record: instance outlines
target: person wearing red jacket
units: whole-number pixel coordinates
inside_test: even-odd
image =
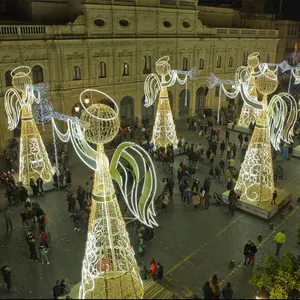
[[[150,265],[150,273],[154,281],[156,280],[156,276],[157,266],[156,262],[153,258]]]
[[[43,231],[42,232],[41,237],[41,241],[45,247],[46,248],[46,252],[50,251],[49,250],[48,243],[48,236],[47,232]]]

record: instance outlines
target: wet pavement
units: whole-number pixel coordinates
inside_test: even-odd
[[[199,293],[202,297],[202,286],[211,275],[217,274],[222,282],[230,281],[234,285],[234,298],[254,298],[254,290],[248,283],[251,276],[252,269],[243,267],[229,268],[229,260],[234,260],[237,267],[243,259],[243,252],[244,244],[250,239],[258,243],[257,236],[260,232],[263,238],[257,254],[257,262],[261,262],[266,255],[274,255],[275,247],[273,240],[276,230],[269,229],[269,222],[260,219],[237,210],[235,217],[231,217],[226,206],[216,206],[213,199],[208,210],[202,209],[194,211],[192,205],[188,207],[181,204],[177,185],[176,184],[174,198],[169,203],[167,212],[157,217],[159,227],[155,228],[153,241],[146,243],[145,256],[136,260],[149,264],[152,257],[164,266],[165,276],[164,285],[175,293],[178,298],[191,298],[194,293]],[[81,279],[81,265],[85,246],[86,234],[82,231],[78,232],[73,231],[73,223],[67,212],[66,191],[52,191],[36,199],[49,217],[49,224],[51,235],[49,257],[51,264],[47,266],[29,261],[29,250],[25,239],[26,229],[21,228],[21,205],[17,205],[10,208],[13,213],[13,224],[15,228],[12,232],[6,233],[4,221],[0,229],[0,265],[11,264],[14,288],[12,293],[6,292],[4,283],[0,280],[0,299],[14,299],[18,298],[31,299],[44,299],[52,297],[52,287],[57,279],[68,278],[75,284]],[[289,251],[296,254],[300,252],[297,246],[297,224],[300,218],[296,199],[300,193],[299,177],[300,171],[300,160],[292,157],[290,161],[284,162],[279,154],[273,164],[280,164],[284,171],[284,181],[280,183],[280,187],[293,193],[292,199],[295,209],[291,212],[284,210],[285,220],[279,215],[271,219],[275,226],[285,229],[287,240],[283,248],[282,253]],[[83,184],[92,173],[72,152],[70,155],[74,192],[78,184]],[[198,132],[193,132],[186,130],[186,122],[177,122],[178,136],[183,135],[189,142],[199,143]],[[196,178],[203,182],[209,171],[209,164],[206,158],[197,171]],[[213,182],[211,188],[212,192],[216,191],[220,193],[225,190],[226,181],[224,177],[222,182]],[[157,163],[157,173],[160,178],[166,177],[161,167]],[[231,132],[230,140],[237,143],[237,133]],[[6,200],[3,196],[3,188],[0,192],[0,200],[3,206]],[[236,165],[240,165],[241,152],[237,152]],[[135,230],[131,230],[132,243],[136,242]],[[201,142],[206,152],[207,143],[203,137]],[[176,157],[176,167],[184,157]],[[219,161],[220,151],[218,151],[215,162]],[[226,130],[221,127],[221,136]]]

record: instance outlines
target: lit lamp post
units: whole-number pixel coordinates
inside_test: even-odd
[[[78,113],[80,109],[79,106],[75,106],[74,109],[76,113]]]

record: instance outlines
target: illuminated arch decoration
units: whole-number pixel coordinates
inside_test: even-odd
[[[187,78],[189,77],[194,80],[198,78],[198,69],[194,68],[189,71],[184,71],[172,70],[170,65],[168,56],[164,56],[156,62],[156,70],[157,74],[153,73],[147,76],[144,86],[145,100],[145,106],[148,107],[153,105],[159,93],[159,100],[157,106],[156,116],[153,129],[152,140],[155,148],[164,147],[168,145],[172,145],[177,148],[178,141],[174,122],[169,100],[167,88],[172,86],[177,82],[182,85],[187,83]],[[185,104],[187,104],[187,96],[186,94]],[[182,74],[182,78],[178,77]],[[186,86],[186,93],[188,90]]]
[[[256,65],[258,70],[249,71],[247,67],[241,67],[237,69],[235,81],[225,80],[221,80],[211,74],[209,78],[209,87],[220,84],[225,92],[229,96],[233,97],[240,93],[244,102],[259,111],[256,121],[256,125],[249,144],[240,172],[235,188],[241,195],[247,201],[259,203],[262,202],[271,202],[274,189],[273,166],[272,162],[271,143],[276,150],[279,150],[281,140],[291,144],[293,128],[297,118],[297,104],[294,98],[288,93],[281,93],[272,97],[269,104],[267,96],[271,94],[277,89],[278,83],[276,72],[278,68],[273,71],[269,69],[267,64],[260,64],[257,57]],[[228,93],[225,88],[225,84],[235,84],[235,92]],[[260,103],[255,95],[250,95],[254,88],[264,97]],[[255,85],[251,81],[251,77],[255,77]]]
[[[95,171],[95,176],[92,195],[92,202],[85,253],[82,266],[82,277],[79,295],[79,299],[142,299],[144,292],[142,282],[126,228],[120,209],[112,179],[118,184],[123,198],[134,217],[149,227],[157,226],[155,219],[154,197],[156,193],[157,181],[154,165],[148,153],[137,144],[129,142],[121,143],[114,152],[110,165],[104,150],[104,144],[110,142],[117,134],[120,126],[119,113],[119,108],[113,99],[107,95],[97,90],[87,89],[81,93],[80,100],[83,110],[80,118],[66,116],[52,111],[50,114],[54,130],[63,142],[71,141],[76,152],[82,161],[90,168]],[[92,98],[104,97],[113,103],[114,108],[102,103],[93,103],[88,107],[84,106],[83,98],[86,93]],[[61,133],[56,126],[55,119],[66,121],[68,125],[67,133]],[[97,151],[92,148],[88,143],[97,144]],[[47,109],[45,114],[52,110]]]
[[[35,103],[39,103],[44,96],[44,84],[33,86],[30,74],[31,71],[29,67],[22,66],[15,69],[11,72],[13,88],[10,88],[5,94],[4,100],[5,102],[5,108],[8,119],[8,129],[13,130],[16,128],[21,118],[21,130],[19,162],[19,181],[22,181],[25,186],[29,186],[30,178],[33,178],[34,182],[39,176],[46,182],[52,181],[53,170],[47,153],[32,113],[32,105]]]

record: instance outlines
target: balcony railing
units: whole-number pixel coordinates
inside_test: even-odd
[[[215,33],[216,35],[225,36],[230,36],[235,37],[233,36],[238,36],[253,37],[251,36],[258,37],[265,37],[272,36],[274,39],[274,37],[278,37],[278,31],[276,30],[265,30],[251,29],[231,28],[214,28]]]
[[[45,35],[46,33],[46,26],[36,25],[12,25],[14,26],[6,25],[1,25],[0,28],[0,37],[3,36],[10,36],[8,35],[14,36],[19,35],[17,36],[26,35]]]

